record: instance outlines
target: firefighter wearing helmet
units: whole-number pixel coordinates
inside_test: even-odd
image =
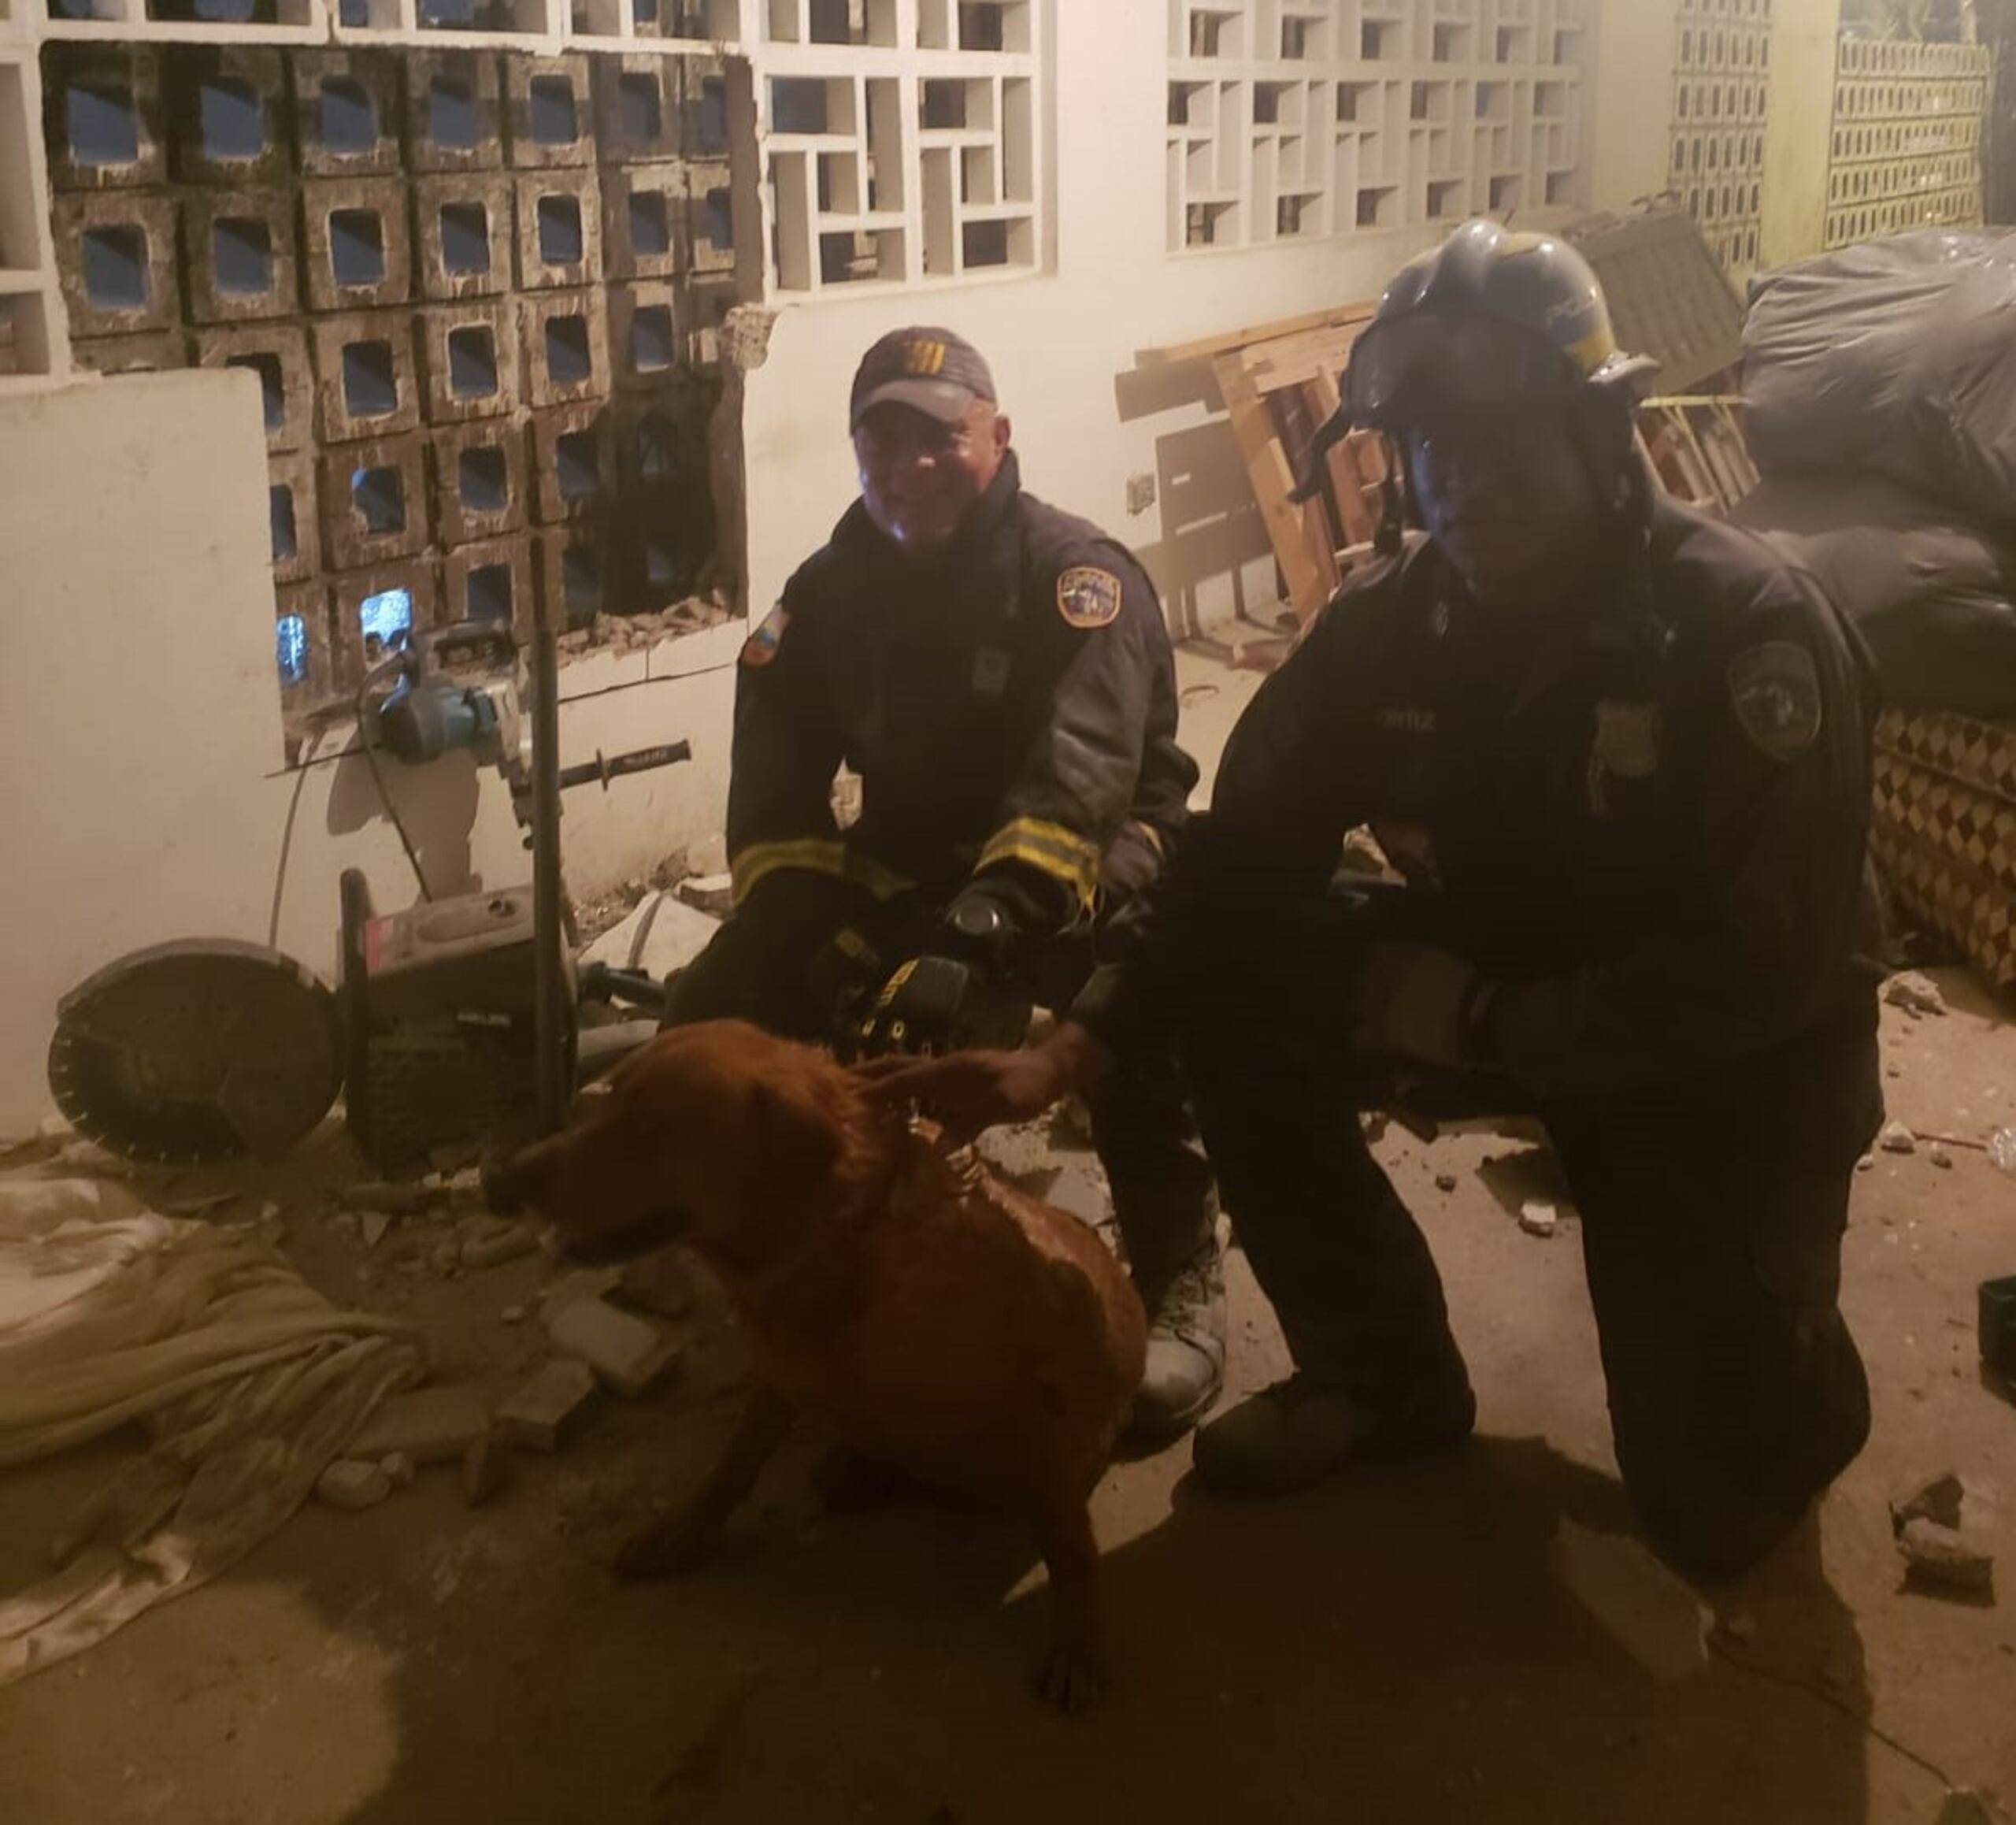
[[[1455,1445],[1472,1430],[1475,1404],[1429,1248],[1362,1134],[1359,1112],[1402,1104],[1451,1115],[1518,1111],[1544,1123],[1577,1208],[1621,1475],[1654,1546],[1689,1571],[1730,1575],[1758,1560],[1862,1449],[1870,1419],[1863,1367],[1838,1307],[1840,1250],[1852,1171],[1881,1122],[1873,913],[1864,872],[1873,686],[1859,642],[1810,581],[1758,539],[1657,494],[1632,441],[1633,382],[1650,365],[1619,353],[1591,269],[1562,242],[1476,221],[1397,274],[1351,354],[1343,411],[1390,440],[1408,531],[1345,584],[1249,706],[1170,872],[1132,918],[1126,944],[1040,1047],[921,1063],[884,1080],[882,1094],[921,1099],[965,1129],[1021,1115],[1096,1080],[1107,1059],[1162,1029],[1180,1046],[1225,1206],[1288,1342],[1295,1373],[1207,1423],[1195,1445],[1203,1481],[1248,1493],[1295,1492],[1367,1457]],[[1380,885],[1338,872],[1343,838],[1362,825],[1377,836],[1396,878]]]

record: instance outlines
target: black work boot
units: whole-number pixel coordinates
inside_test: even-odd
[[[1247,1398],[1199,1431],[1194,1446],[1195,1470],[1203,1482],[1226,1492],[1271,1495],[1295,1493],[1310,1488],[1351,1461],[1373,1456],[1402,1455],[1458,1443],[1475,1425],[1475,1399],[1460,1362],[1416,1386],[1392,1408],[1376,1408],[1348,1391],[1296,1374]]]
[[[1141,1444],[1168,1443],[1194,1425],[1216,1400],[1222,1387],[1226,1348],[1226,1304],[1220,1248],[1214,1237],[1179,1270],[1142,1290],[1149,1324],[1146,1368],[1129,1416],[1127,1436]]]

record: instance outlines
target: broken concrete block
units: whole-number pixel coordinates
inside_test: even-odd
[[[491,1434],[470,1445],[464,1456],[461,1467],[462,1489],[466,1503],[472,1507],[482,1507],[502,1490],[510,1480],[511,1466],[507,1447],[498,1435]]]
[[[1658,1678],[1677,1678],[1707,1665],[1712,1615],[1693,1590],[1634,1538],[1596,1533],[1563,1517],[1553,1545],[1552,1563],[1556,1576],[1640,1664]]]
[[[460,1263],[466,1268],[481,1269],[499,1265],[536,1252],[539,1244],[538,1229],[530,1222],[500,1222],[488,1219],[463,1238],[460,1244]]]
[[[1953,1158],[1947,1146],[1935,1141],[1928,1148],[1928,1157],[1933,1167],[1943,1170],[1951,1170],[1954,1164]]]
[[[373,1506],[390,1497],[393,1484],[380,1463],[341,1458],[330,1463],[315,1485],[317,1496],[334,1507],[354,1511]]]
[[[547,1319],[547,1334],[558,1350],[586,1361],[600,1380],[621,1393],[633,1397],[643,1394],[673,1366],[680,1352],[677,1341],[667,1337],[654,1326],[598,1298],[572,1302]]]
[[[1900,1534],[1906,1525],[1915,1519],[1929,1519],[1941,1526],[1955,1529],[1961,1525],[1962,1510],[1967,1493],[1966,1485],[1958,1474],[1948,1470],[1929,1477],[1918,1478],[1902,1486],[1888,1502],[1894,1533]]]
[[[1883,989],[1883,1000],[1915,1017],[1925,1015],[1943,1016],[1948,1011],[1941,989],[1930,978],[1918,972],[1903,972],[1889,978]]]
[[[1544,1200],[1527,1200],[1521,1204],[1518,1219],[1521,1228],[1527,1233],[1544,1238],[1551,1237],[1557,1232],[1558,1215],[1555,1205]]]
[[[733,907],[733,876],[724,871],[713,875],[690,875],[679,881],[675,890],[680,901],[717,918],[726,918]]]
[[[568,1357],[550,1361],[508,1398],[496,1413],[497,1434],[505,1441],[546,1451],[558,1449],[592,1403],[596,1393],[595,1378],[584,1363]]]
[[[575,1269],[561,1274],[541,1291],[539,1300],[542,1319],[549,1324],[565,1307],[583,1300],[602,1298],[618,1289],[625,1274],[621,1267],[610,1265]]]
[[[1900,1122],[1892,1120],[1884,1125],[1878,1137],[1878,1145],[1883,1151],[1901,1155],[1914,1154],[1917,1148],[1916,1137],[1910,1128]]]
[[[387,1454],[380,1460],[380,1467],[396,1489],[410,1486],[417,1477],[417,1467],[412,1457],[402,1450]]]
[[[626,1304],[673,1320],[685,1319],[690,1311],[692,1299],[691,1283],[684,1263],[673,1251],[663,1250],[635,1259],[624,1266],[616,1291]]]
[[[388,1212],[380,1210],[371,1210],[358,1213],[359,1235],[366,1246],[376,1247],[391,1226],[394,1219]]]
[[[1993,1588],[1993,1553],[1974,1530],[1947,1526],[1925,1517],[1907,1522],[1898,1534],[1898,1545],[1911,1571],[1933,1582],[1964,1589],[1985,1590]]]
[[[425,1389],[391,1397],[382,1404],[349,1448],[354,1456],[376,1460],[401,1452],[418,1465],[456,1459],[489,1429],[489,1416],[480,1393],[471,1385],[457,1385]]]

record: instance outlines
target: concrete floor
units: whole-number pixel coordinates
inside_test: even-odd
[[[640,1506],[695,1478],[727,1430],[740,1360],[732,1326],[699,1287],[680,1377],[647,1402],[610,1402],[565,1453],[520,1460],[514,1486],[490,1508],[469,1511],[448,1469],[359,1515],[311,1504],[234,1573],[0,1697],[0,1820],[35,1825],[202,1820],[206,1825],[662,1825],[704,1821],[1340,1820],[1931,1825],[1946,1781],[2016,1793],[2016,1606],[1960,1603],[1903,1590],[1884,1500],[1921,1468],[1995,1477],[2016,1460],[2016,1410],[1981,1384],[1973,1335],[1976,1283],[2016,1270],[2016,1183],[1963,1148],[1951,1167],[1888,1155],[1855,1181],[1844,1299],[1874,1385],[1875,1436],[1803,1534],[1741,1584],[1707,1593],[1725,1625],[1709,1668],[1671,1685],[1645,1675],[1556,1583],[1547,1556],[1560,1516],[1624,1526],[1573,1223],[1545,1241],[1524,1233],[1477,1168],[1515,1144],[1462,1136],[1425,1147],[1395,1129],[1378,1149],[1432,1241],[1481,1402],[1478,1439],[1437,1460],[1368,1470],[1280,1504],[1227,1503],[1194,1488],[1187,1443],[1112,1471],[1095,1503],[1117,1683],[1105,1709],[1069,1723],[1043,1710],[1025,1687],[1045,1625],[1040,1570],[1012,1524],[911,1500],[828,1513],[807,1482],[817,1440],[795,1441],[709,1569],[679,1586],[618,1589],[602,1561]],[[314,1283],[362,1305],[402,1308],[428,1336],[441,1379],[472,1376],[501,1395],[542,1352],[536,1326],[502,1322],[553,1270],[537,1258],[450,1281],[387,1271],[390,1255],[430,1244],[402,1228],[372,1252],[327,1210],[320,1188],[349,1171],[333,1141],[243,1185],[286,1204],[289,1249]],[[1885,1010],[1892,1112],[1914,1126],[1975,1139],[2016,1119],[2016,1044],[1964,977],[1942,974],[1954,1012],[1918,1022]],[[27,1582],[64,1517],[120,1456],[124,1441],[0,1480],[0,1589]],[[1279,1333],[1234,1255],[1232,1385],[1241,1391],[1285,1371]],[[1214,747],[1253,681],[1186,661],[1191,740]],[[1021,1164],[1084,1181],[1088,1156],[1022,1139]],[[2016,1533],[2004,1516],[2000,1557],[2016,1568]]]

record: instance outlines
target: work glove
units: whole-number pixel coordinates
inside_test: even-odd
[[[1462,959],[1433,946],[1400,941],[1377,941],[1369,945],[1356,978],[1351,1044],[1358,1054],[1443,1069],[1478,1068],[1489,1065],[1486,1022],[1493,985]]]

